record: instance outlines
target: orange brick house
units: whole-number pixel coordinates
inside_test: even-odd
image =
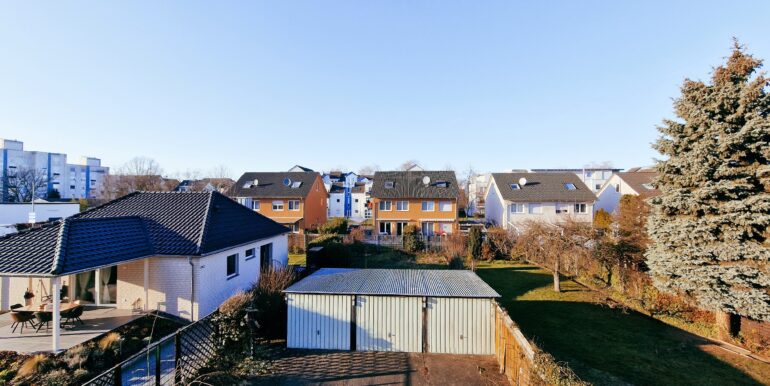
[[[250,172],[244,173],[228,192],[229,196],[245,206],[279,223],[291,228],[295,232],[303,232],[309,229],[313,229],[327,221],[328,194],[319,173],[311,171],[307,172]]]
[[[375,233],[383,235],[402,235],[407,225],[417,225],[425,236],[454,233],[458,231],[457,205],[459,190],[454,171],[428,171],[414,170],[412,171],[395,171],[375,172],[371,194],[372,215]]]

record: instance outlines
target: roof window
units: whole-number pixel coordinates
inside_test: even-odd
[[[565,183],[564,185],[567,190],[575,190],[577,189],[575,185],[576,184],[570,183]]]
[[[437,181],[435,185],[438,187],[447,188],[449,184],[448,181],[440,180],[438,181]]]
[[[510,185],[511,189],[513,190],[517,190],[521,189],[521,187],[518,183],[514,183]]]
[[[301,181],[295,181],[291,183],[291,188],[296,188],[294,189],[301,187],[302,183]]]
[[[655,188],[652,184],[648,183],[644,183],[646,184],[642,184],[643,187],[648,190],[654,190]]]
[[[384,187],[387,189],[391,189],[394,188],[394,182],[392,181],[385,181]]]

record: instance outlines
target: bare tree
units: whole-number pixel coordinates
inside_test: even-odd
[[[233,175],[232,170],[224,164],[220,164],[212,168],[209,173],[208,177],[215,179],[231,179]]]
[[[151,158],[141,156],[139,157],[134,157],[119,168],[117,174],[124,175],[146,176],[153,175],[161,175],[163,171],[158,162]]]
[[[376,164],[372,164],[374,165],[369,165],[361,167],[358,172],[359,175],[373,175],[375,172],[380,170],[380,166]]]
[[[174,188],[177,185],[168,181],[161,176],[163,170],[158,163],[154,159],[146,157],[134,157],[125,164],[118,168],[116,174],[106,176],[104,181],[105,191],[105,195],[110,199],[118,198],[130,193],[138,191],[166,191]]]
[[[18,168],[16,172],[7,179],[7,185],[9,196],[9,201],[14,202],[30,202],[37,198],[46,197],[47,193],[47,175],[45,171],[39,169],[29,168]]]
[[[400,170],[404,171],[409,170],[415,167],[419,167],[419,164],[417,160],[412,159],[406,161],[399,166],[398,170]]]

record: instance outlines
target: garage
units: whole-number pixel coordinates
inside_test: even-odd
[[[288,305],[287,348],[300,348],[369,351],[420,352],[489,355],[494,353],[494,301],[499,295],[473,272],[462,270],[342,269],[324,268],[284,290]]]

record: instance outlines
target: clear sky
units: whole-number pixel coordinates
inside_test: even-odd
[[[189,169],[207,170],[218,164],[225,164],[234,172],[284,170],[297,163],[319,170],[377,165],[389,170],[412,158],[431,170],[451,166],[458,170],[496,171],[513,168],[577,167],[607,161],[621,168],[650,164],[656,154],[649,146],[657,137],[656,124],[672,115],[671,101],[685,77],[704,79],[729,54],[732,36],[738,37],[755,56],[770,60],[770,2],[576,1],[231,1],[185,1],[76,2],[8,1],[0,4],[0,137],[23,140],[27,149],[95,156],[113,168],[138,155],[155,158],[169,175]]]

